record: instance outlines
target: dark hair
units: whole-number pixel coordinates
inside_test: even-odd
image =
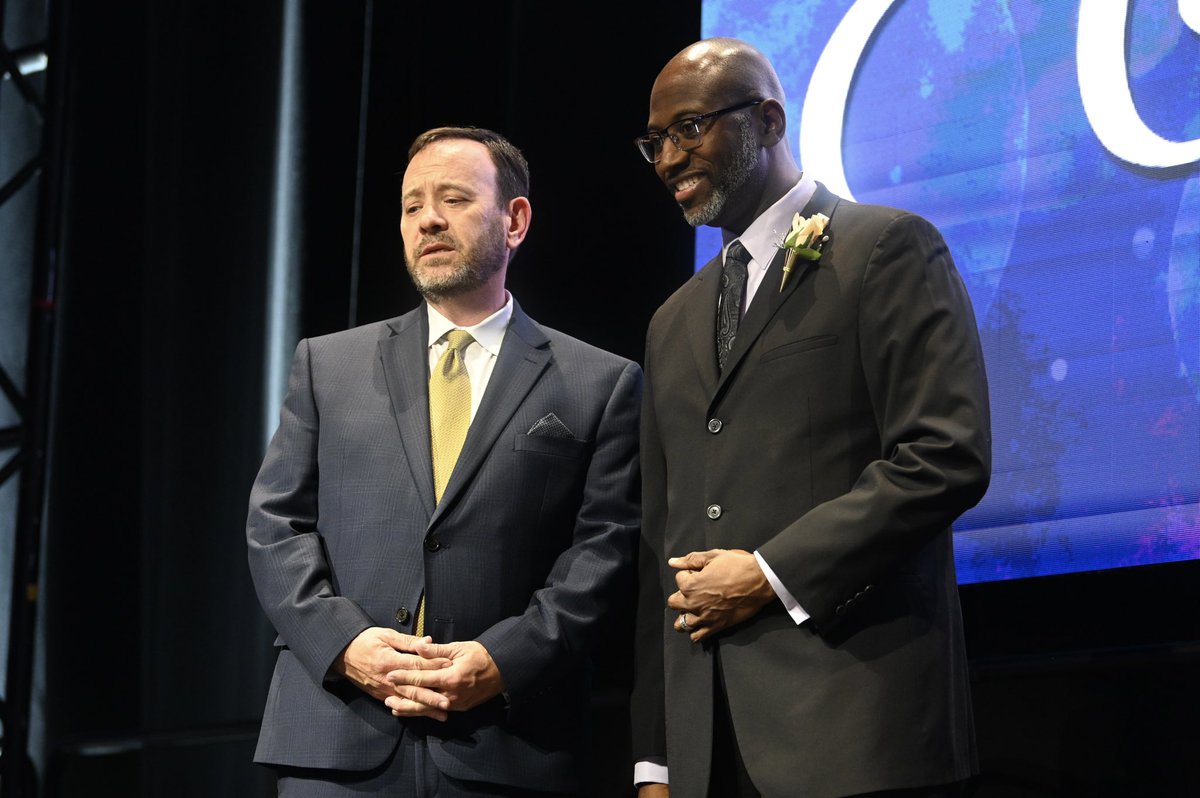
[[[530,188],[529,168],[526,159],[519,149],[498,133],[487,129],[469,126],[457,127],[448,126],[430,129],[419,135],[411,145],[408,154],[409,160],[427,146],[439,140],[465,139],[480,142],[487,147],[497,172],[497,186],[501,201],[505,203],[519,196],[528,197]]]

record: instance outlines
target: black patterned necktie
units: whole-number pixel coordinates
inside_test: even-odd
[[[721,293],[719,298],[716,331],[716,343],[718,366],[722,371],[729,352],[732,348],[738,329],[747,280],[747,266],[751,256],[739,241],[734,241],[727,250],[721,276]]]

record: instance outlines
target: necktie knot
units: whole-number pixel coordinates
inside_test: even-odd
[[[739,240],[735,240],[727,249],[725,260],[725,269],[739,271],[745,274],[749,260],[752,258],[746,249]]]
[[[725,362],[734,342],[738,329],[745,292],[750,255],[741,242],[735,240],[727,249],[721,275],[721,291],[718,306],[716,346],[718,363],[719,368],[723,369]]]
[[[474,341],[473,336],[465,330],[459,329],[453,329],[446,333],[445,337],[449,347],[461,353],[464,348]]]
[[[450,330],[444,337],[447,343],[447,347],[440,357],[437,364],[437,370],[444,379],[466,379],[467,375],[464,365],[464,350],[475,340],[469,332],[459,329]]]

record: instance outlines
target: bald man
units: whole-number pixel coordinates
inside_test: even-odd
[[[984,365],[970,300],[942,237],[932,224],[910,212],[842,200],[798,167],[789,149],[783,89],[769,61],[746,41],[713,38],[693,44],[668,61],[652,87],[647,132],[636,143],[691,224],[721,228],[723,250],[661,305],[648,333],[642,422],[643,528],[634,715],[635,780],[645,795],[710,796],[753,796],[950,795],[977,769],[967,670],[950,530],[953,521],[982,498],[990,476],[989,410]],[[814,224],[796,245],[808,251],[789,264],[782,243],[797,216]]]

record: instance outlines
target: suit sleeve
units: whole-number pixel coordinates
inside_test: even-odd
[[[522,698],[540,693],[550,675],[560,671],[558,665],[582,655],[593,642],[593,631],[612,605],[612,599],[627,579],[639,526],[639,479],[637,430],[642,383],[641,368],[629,361],[616,378],[596,430],[594,448],[586,472],[571,545],[558,556],[543,587],[535,592],[524,614],[504,619],[483,632],[477,639],[484,645],[502,673],[512,706],[517,710]]]
[[[633,761],[666,765],[664,654],[664,621],[667,611],[662,581],[663,564],[661,550],[665,534],[666,490],[666,466],[654,410],[650,378],[650,348],[648,344],[646,359],[647,377],[641,420],[641,448],[643,523],[638,552],[638,594],[635,637],[635,661],[634,684],[631,697],[632,749]]]
[[[860,358],[880,443],[879,458],[868,463],[847,493],[818,505],[760,548],[763,557],[822,630],[836,624],[854,596],[863,594],[873,582],[891,573],[981,499],[990,478],[990,420],[983,358],[970,300],[943,238],[929,222],[912,214],[902,214],[882,226],[863,273],[858,314]]]
[[[260,603],[278,634],[318,684],[325,679],[334,660],[356,635],[373,624],[368,615],[352,601],[336,594],[319,529],[318,486],[319,414],[313,392],[309,342],[301,341],[296,350],[278,428],[271,441],[251,492],[247,529],[249,567]]]

